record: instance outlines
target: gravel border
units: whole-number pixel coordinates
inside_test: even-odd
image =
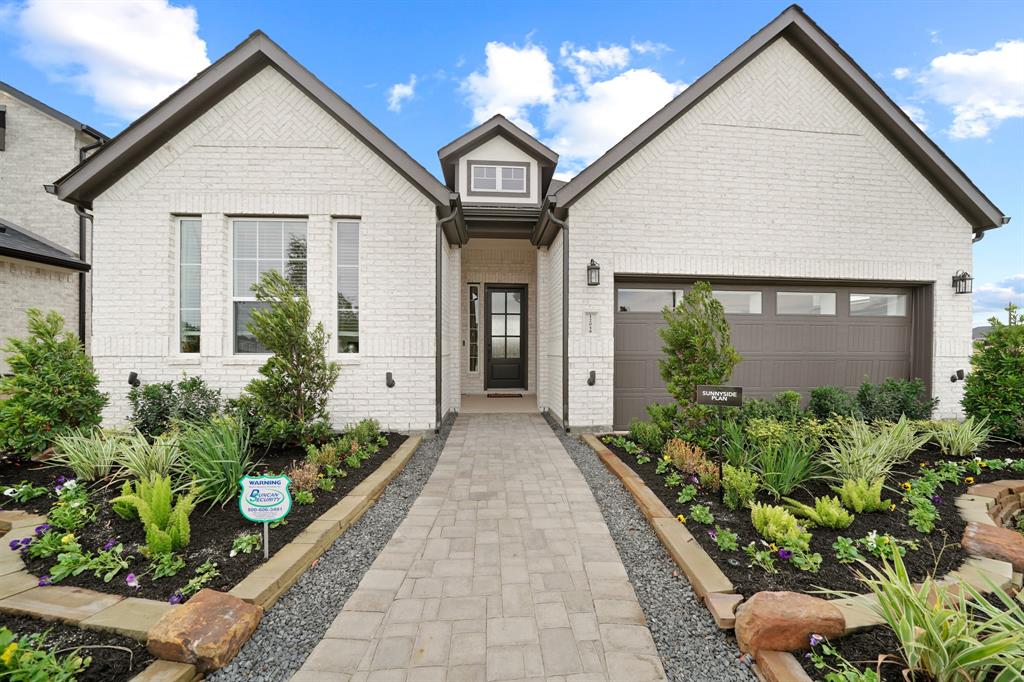
[[[320,641],[364,575],[405,517],[432,473],[449,434],[454,418],[450,416],[443,424],[439,434],[424,440],[402,471],[385,489],[383,493],[358,522],[348,529],[265,615],[254,635],[230,664],[207,678],[214,681],[277,682],[289,679],[301,666],[309,654]]]
[[[567,434],[547,412],[545,418],[589,485],[605,520],[645,615],[667,675],[670,681],[717,680],[732,682],[757,679],[736,647],[735,640],[720,630],[702,602],[696,598],[689,583],[669,556],[630,494],[590,448],[573,434]]]

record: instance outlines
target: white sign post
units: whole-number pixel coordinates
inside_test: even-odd
[[[263,548],[265,560],[269,558],[269,523],[286,518],[292,506],[292,500],[289,489],[291,482],[288,476],[260,476],[256,477],[246,476],[239,480],[241,488],[239,499],[240,512],[247,520],[263,523]]]

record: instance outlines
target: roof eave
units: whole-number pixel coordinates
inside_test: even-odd
[[[83,261],[72,258],[63,258],[0,246],[0,257],[7,257],[22,261],[30,262],[57,267],[82,272],[87,272],[91,270],[91,265]]]

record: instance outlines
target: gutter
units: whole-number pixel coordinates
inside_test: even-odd
[[[568,340],[569,318],[569,229],[567,220],[561,220],[556,217],[550,207],[546,209],[546,217],[561,228],[563,237],[562,252],[562,370],[562,419],[564,431],[569,432],[569,399],[568,388],[569,362],[568,353],[569,347]]]
[[[443,226],[447,223],[458,218],[460,214],[459,195],[453,192],[450,199],[450,213],[446,217],[438,219],[436,223],[435,264],[435,419],[436,423],[435,433],[439,432],[443,418],[442,413],[442,340],[443,328],[442,321],[443,317],[442,302],[442,250]]]
[[[11,248],[0,246],[0,256],[14,258],[22,261],[31,262],[74,270],[83,273],[88,271],[91,266],[87,263],[82,262],[71,259],[66,259],[55,256],[33,253]]]

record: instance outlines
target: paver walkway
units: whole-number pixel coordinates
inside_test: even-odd
[[[583,477],[541,415],[459,415],[430,480],[404,520],[293,681],[486,682],[497,680],[545,680],[571,682],[642,682],[666,679],[644,616],[604,520]]]

